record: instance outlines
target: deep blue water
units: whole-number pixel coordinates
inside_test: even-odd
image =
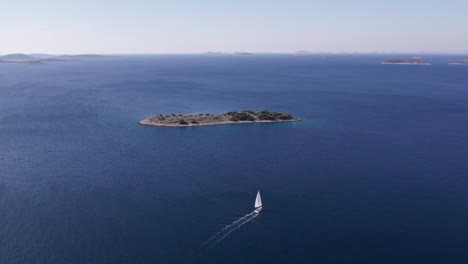
[[[432,66],[381,65],[377,63],[389,57],[369,56],[173,56],[114,57],[97,60],[30,65],[0,64],[0,264],[31,263],[58,264],[233,263],[468,263],[468,67],[446,65],[459,57],[434,56]],[[137,126],[137,121],[159,113],[218,113],[243,109],[285,111],[303,119],[302,123],[228,126],[173,129]],[[259,216],[234,232],[222,242],[198,255],[197,248],[225,225],[250,212],[258,189],[262,191],[264,209]]]

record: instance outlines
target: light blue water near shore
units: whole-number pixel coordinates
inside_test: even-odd
[[[459,57],[433,56],[434,66],[380,65],[380,61],[393,58],[377,56],[216,56],[117,56],[99,60],[31,65],[0,64],[0,264],[30,263],[299,263],[468,263],[468,219],[468,67],[446,65]],[[243,109],[285,111],[303,119],[302,123],[225,126],[176,129],[137,126],[137,121],[159,113],[218,113]],[[229,223],[251,212],[257,189],[262,190],[264,209],[260,215],[200,256],[195,253],[204,242]]]

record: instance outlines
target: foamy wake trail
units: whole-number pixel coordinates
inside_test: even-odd
[[[241,226],[252,220],[254,218],[260,213],[253,211],[249,213],[240,218],[235,220],[231,224],[227,225],[218,232],[211,237],[205,242],[200,246],[199,250],[202,250],[210,248],[220,242],[224,239],[230,234]]]
[[[217,240],[210,246],[213,246],[217,244],[223,240],[227,237],[233,232],[256,217],[260,214],[257,212],[252,212],[253,214],[248,218],[241,222],[236,223],[233,227]]]

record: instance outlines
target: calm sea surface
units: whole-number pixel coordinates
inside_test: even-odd
[[[208,263],[468,263],[468,67],[446,65],[451,61],[464,57],[432,57],[433,66],[380,65],[380,61],[394,56],[192,56],[115,56],[98,60],[30,65],[0,64],[0,264],[89,264]],[[302,123],[224,126],[175,129],[137,126],[137,121],[156,114],[219,113],[244,109],[285,111],[303,119]],[[260,215],[208,249],[199,250],[201,245],[223,227],[250,212],[258,189],[262,192],[264,209]]]

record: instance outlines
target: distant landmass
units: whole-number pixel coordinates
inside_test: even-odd
[[[34,54],[29,54],[29,56],[31,56],[37,59],[43,59],[55,57],[56,55],[47,54],[43,53],[32,53]]]
[[[15,54],[11,54],[0,56],[0,63],[7,63],[30,64],[40,64],[49,62],[70,61],[78,60],[93,59],[105,57],[104,55],[90,54],[68,55],[61,55],[39,54],[24,54],[19,53]]]
[[[55,57],[55,58],[64,59],[93,59],[105,57],[104,55],[90,54],[80,54],[78,55],[63,55]]]
[[[238,112],[230,112],[223,114],[216,115],[210,114],[176,115],[177,114],[165,115],[157,115],[139,122],[140,125],[164,127],[182,127],[205,126],[218,125],[241,124],[264,123],[292,122],[296,122],[301,120],[287,113],[271,112],[264,110],[265,111],[256,112],[249,110]]]
[[[254,53],[246,52],[235,52],[232,54],[237,55],[254,55]]]
[[[301,50],[297,51],[293,54],[300,55],[327,55],[332,54],[334,53],[326,52],[316,52],[304,50]]]
[[[432,63],[426,62],[418,58],[414,59],[406,60],[387,60],[382,62],[382,64],[391,64],[408,65],[432,65]]]
[[[204,53],[206,55],[222,55],[225,53],[218,51],[209,51]]]
[[[11,61],[27,61],[36,60],[37,58],[30,55],[22,54],[18,53],[16,54],[10,54],[2,56],[0,56],[0,60]]]
[[[455,61],[448,64],[452,65],[468,65],[468,60],[464,60],[460,61]]]
[[[209,51],[202,54],[209,55],[255,55],[254,53],[246,52],[234,52],[230,53],[217,51]]]

